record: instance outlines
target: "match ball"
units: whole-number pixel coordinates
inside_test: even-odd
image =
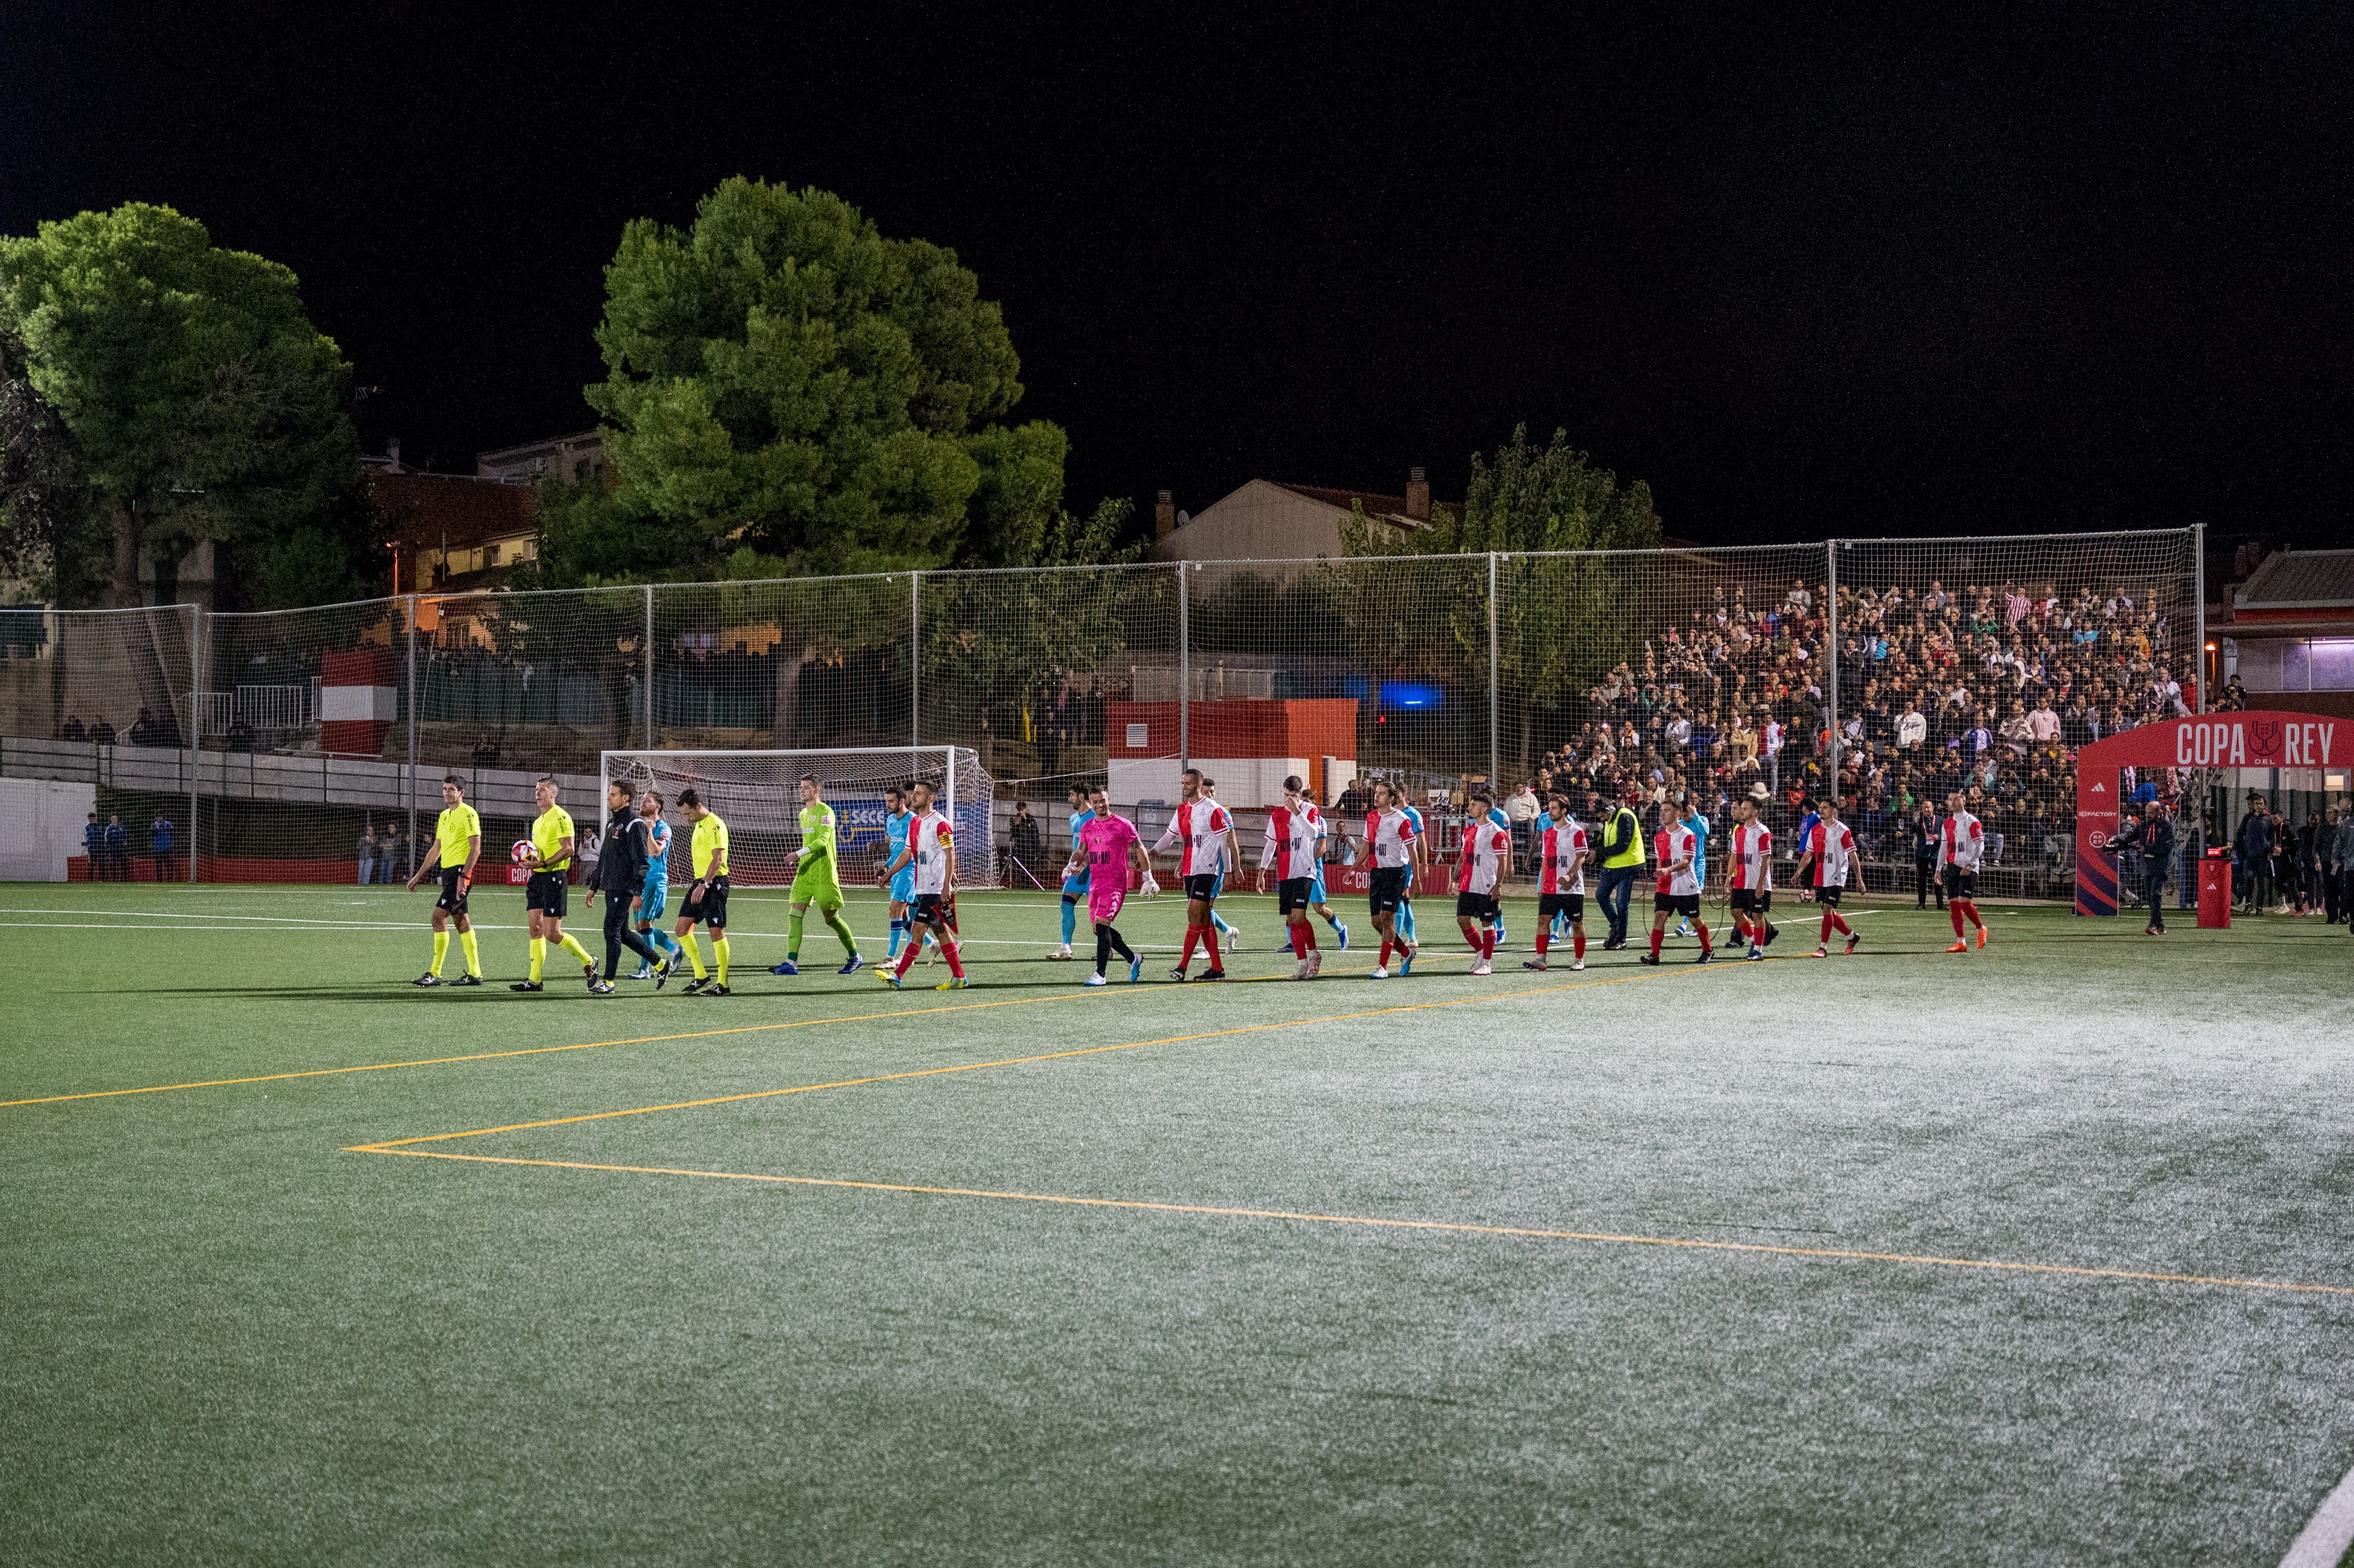
[[[527,863],[533,853],[533,846],[529,840],[517,840],[512,846],[510,858],[513,863],[518,865]]]

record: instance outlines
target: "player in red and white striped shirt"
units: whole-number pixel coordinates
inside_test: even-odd
[[[1735,823],[1732,833],[1729,874],[1730,903],[1738,938],[1748,942],[1750,960],[1761,961],[1776,931],[1771,920],[1773,833],[1761,819],[1761,804],[1754,799],[1743,798],[1732,803]]]
[[[1296,774],[1284,779],[1284,803],[1270,812],[1264,840],[1258,886],[1266,892],[1271,877],[1277,885],[1279,915],[1287,923],[1297,961],[1293,980],[1311,979],[1320,970],[1321,954],[1313,934],[1310,916],[1317,886],[1321,820],[1313,805],[1304,799],[1305,782]]]
[[[1500,879],[1511,872],[1511,846],[1509,830],[1490,821],[1494,800],[1485,789],[1471,793],[1457,881],[1458,925],[1476,957],[1469,973],[1483,976],[1492,973],[1492,959],[1501,917],[1498,891]]]
[[[1586,939],[1583,926],[1584,865],[1591,848],[1586,829],[1570,815],[1568,798],[1559,792],[1548,797],[1549,818],[1537,844],[1540,888],[1539,925],[1535,941],[1535,959],[1524,962],[1523,969],[1543,971],[1549,968],[1546,957],[1552,939],[1552,928],[1556,917],[1567,919],[1574,944],[1574,970],[1584,970]]]
[[[1388,965],[1394,952],[1401,953],[1408,965],[1418,949],[1411,938],[1398,934],[1395,922],[1415,868],[1419,834],[1396,789],[1385,781],[1377,781],[1373,789],[1373,809],[1365,822],[1364,837],[1369,863],[1369,906],[1373,923],[1383,939],[1373,980],[1390,979]]]
[[[1659,956],[1668,916],[1679,914],[1692,924],[1702,948],[1696,963],[1705,964],[1712,961],[1712,945],[1708,927],[1701,916],[1697,834],[1677,818],[1675,803],[1662,800],[1659,807],[1659,830],[1655,836],[1654,853],[1657,871],[1653,922],[1649,954],[1639,957],[1638,962],[1656,966],[1661,962]]]
[[[1848,936],[1843,953],[1853,954],[1861,938],[1838,911],[1852,868],[1861,878],[1853,833],[1840,819],[1840,806],[1835,794],[1822,800],[1819,820],[1810,834],[1798,867],[1801,878],[1810,865],[1818,868],[1814,883],[1818,902],[1823,910],[1818,948],[1811,957],[1827,958],[1829,937],[1835,928]]]
[[[1211,921],[1217,881],[1234,862],[1231,818],[1203,789],[1204,776],[1199,768],[1186,768],[1182,777],[1182,799],[1167,830],[1153,847],[1155,853],[1175,842],[1181,846],[1180,875],[1186,892],[1188,926],[1180,964],[1170,971],[1171,980],[1182,982],[1197,945],[1205,948],[1208,966],[1200,979],[1219,981],[1226,978],[1220,961],[1216,934]]]
[[[1966,810],[1967,797],[1958,789],[1948,795],[1948,810],[1941,829],[1938,861],[1956,939],[1946,952],[1965,952],[1970,947],[1964,927],[1965,916],[1977,931],[1976,947],[1985,948],[1988,931],[1975,904],[1975,875],[1983,860],[1985,842],[1982,823]]]

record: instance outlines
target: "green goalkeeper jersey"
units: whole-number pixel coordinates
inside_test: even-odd
[[[800,814],[800,826],[802,842],[797,878],[813,877],[837,882],[836,855],[836,814],[830,805],[822,800],[803,806]]]

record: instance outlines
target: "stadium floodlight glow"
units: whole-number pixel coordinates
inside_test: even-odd
[[[792,881],[800,842],[798,783],[803,774],[813,775],[837,814],[844,884],[880,870],[885,837],[885,789],[922,781],[933,787],[936,808],[953,825],[960,882],[969,885],[995,884],[991,807],[995,785],[970,747],[912,747],[758,750],[633,748],[600,752],[599,810],[601,822],[604,786],[619,781],[636,797],[652,789],[664,799],[663,815],[676,826],[684,821],[678,809],[680,792],[690,786],[729,829],[730,880],[737,886],[787,885]],[[675,884],[692,876],[675,852],[669,869]]]

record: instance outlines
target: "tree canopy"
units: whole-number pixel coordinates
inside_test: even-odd
[[[292,271],[257,255],[214,247],[205,226],[165,207],[137,203],[40,225],[35,236],[0,238],[0,383],[20,381],[0,403],[0,449],[16,454],[5,519],[15,527],[47,530],[59,602],[138,603],[141,546],[158,560],[160,582],[198,540],[216,543],[223,596],[263,604],[313,602],[365,591],[372,531],[357,501],[357,443],[347,411],[349,369],[336,345],[308,321]],[[20,482],[30,471],[45,475],[37,493]]]
[[[980,298],[979,281],[950,249],[919,239],[892,239],[840,196],[734,177],[704,198],[686,230],[642,218],[628,224],[606,276],[608,302],[596,336],[610,374],[585,392],[606,425],[620,484],[609,498],[572,502],[554,514],[548,548],[560,567],[569,550],[586,577],[791,575],[1017,563],[1036,551],[1060,517],[1066,436],[1048,422],[1001,423],[1022,397],[1018,361],[997,303]]]

